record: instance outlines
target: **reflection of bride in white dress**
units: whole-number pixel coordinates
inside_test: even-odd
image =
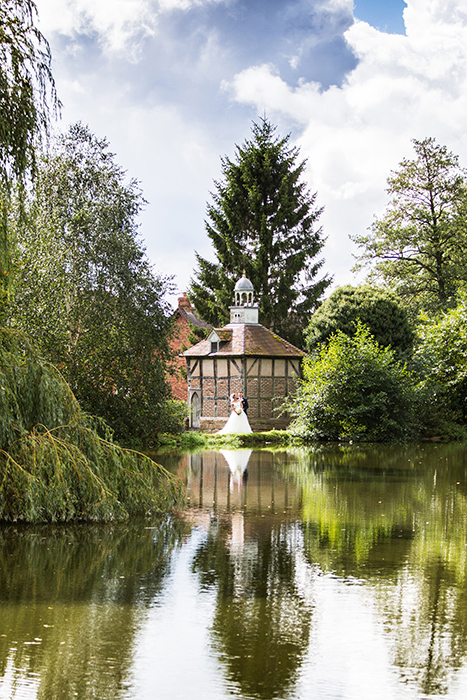
[[[249,459],[252,453],[252,449],[241,449],[239,450],[220,450],[228,465],[232,476],[231,489],[233,484],[234,482],[240,487],[246,478]]]
[[[219,434],[244,433],[252,433],[252,431],[247,416],[242,407],[242,403],[241,396],[233,393],[230,398],[231,402],[231,413],[226,424],[219,432]]]

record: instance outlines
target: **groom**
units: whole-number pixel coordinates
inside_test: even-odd
[[[244,397],[241,393],[240,395],[241,403],[244,413],[247,414],[248,404],[246,397]]]

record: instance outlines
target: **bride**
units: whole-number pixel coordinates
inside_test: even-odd
[[[231,409],[231,413],[226,424],[219,432],[219,434],[242,433],[252,433],[252,431],[247,416],[242,407],[242,396],[234,393],[230,397]]]

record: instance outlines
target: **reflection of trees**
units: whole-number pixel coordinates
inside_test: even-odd
[[[350,568],[353,576],[365,576],[369,569],[375,568],[381,573],[389,574],[404,562],[408,547],[413,535],[413,494],[414,480],[405,479],[403,483],[384,480],[362,479],[353,480],[348,477],[344,480],[312,472],[305,477],[301,476],[303,508],[303,522],[305,545],[310,561],[319,563],[324,570],[331,570],[346,576]]]
[[[429,696],[447,692],[452,673],[461,666],[467,654],[467,631],[465,591],[458,588],[452,571],[439,559],[425,562],[415,573],[408,567],[400,572],[394,585],[390,586],[387,580],[375,581],[374,593],[387,630],[395,666],[398,667],[404,682],[416,684],[423,693]]]
[[[72,697],[110,699],[114,700],[122,689],[131,660],[132,644],[144,610],[160,590],[168,570],[172,549],[179,545],[187,527],[184,523],[163,518],[146,529],[142,523],[131,525],[62,527],[10,528],[0,530],[0,597],[2,632],[0,640],[0,674],[6,681],[19,687],[25,680],[38,686],[37,697],[52,700]]]
[[[199,574],[202,585],[217,586],[218,595],[213,627],[213,644],[225,662],[228,680],[240,689],[241,693],[249,697],[262,698],[285,697],[294,680],[308,646],[312,612],[311,607],[296,581],[296,562],[291,525],[279,524],[268,518],[246,518],[240,513],[235,513],[231,519],[219,520],[215,530],[211,529],[207,540],[199,550],[194,562],[194,568]],[[233,522],[237,518],[246,529],[240,541],[234,537],[241,523]]]
[[[419,694],[428,695],[445,692],[455,672],[467,659],[467,453],[465,445],[324,445],[310,449],[298,448],[274,455],[253,453],[248,465],[249,478],[243,512],[231,507],[232,501],[220,498],[221,487],[226,488],[225,469],[219,460],[218,473],[206,462],[191,460],[194,495],[204,493],[197,501],[198,509],[203,502],[213,518],[207,542],[198,551],[195,565],[202,585],[217,588],[217,603],[212,636],[231,683],[245,696],[259,698],[288,696],[307,648],[312,619],[311,608],[296,582],[302,551],[314,570],[334,573],[345,579],[360,579],[359,594],[374,601],[378,626],[385,636],[391,658],[401,678]],[[277,521],[290,512],[301,513],[303,542],[295,549],[289,542],[297,526]],[[231,516],[221,516],[224,501]],[[276,522],[268,516],[275,511]]]
[[[424,694],[445,692],[452,672],[461,666],[467,656],[467,451],[463,445],[436,446],[425,445],[397,447],[365,446],[328,446],[307,452],[291,470],[302,487],[304,544],[308,562],[317,564],[324,570],[365,580],[373,593],[391,644],[394,662],[406,682],[415,683]]]

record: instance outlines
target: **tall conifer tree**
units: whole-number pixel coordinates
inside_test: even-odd
[[[234,287],[243,270],[254,286],[259,302],[261,323],[297,345],[303,345],[302,331],[322,294],[332,281],[328,276],[315,280],[324,261],[317,258],[324,244],[322,229],[314,227],[323,209],[315,207],[316,194],[310,194],[301,178],[307,162],[297,162],[299,149],[288,145],[290,136],[279,138],[275,135],[276,129],[266,118],[252,126],[253,138],[236,147],[236,158],[232,160],[226,157],[222,159],[223,180],[215,182],[216,189],[207,208],[206,231],[212,242],[217,262],[210,262],[197,254],[198,269],[191,284],[190,296],[201,316],[216,327],[228,322]]]

